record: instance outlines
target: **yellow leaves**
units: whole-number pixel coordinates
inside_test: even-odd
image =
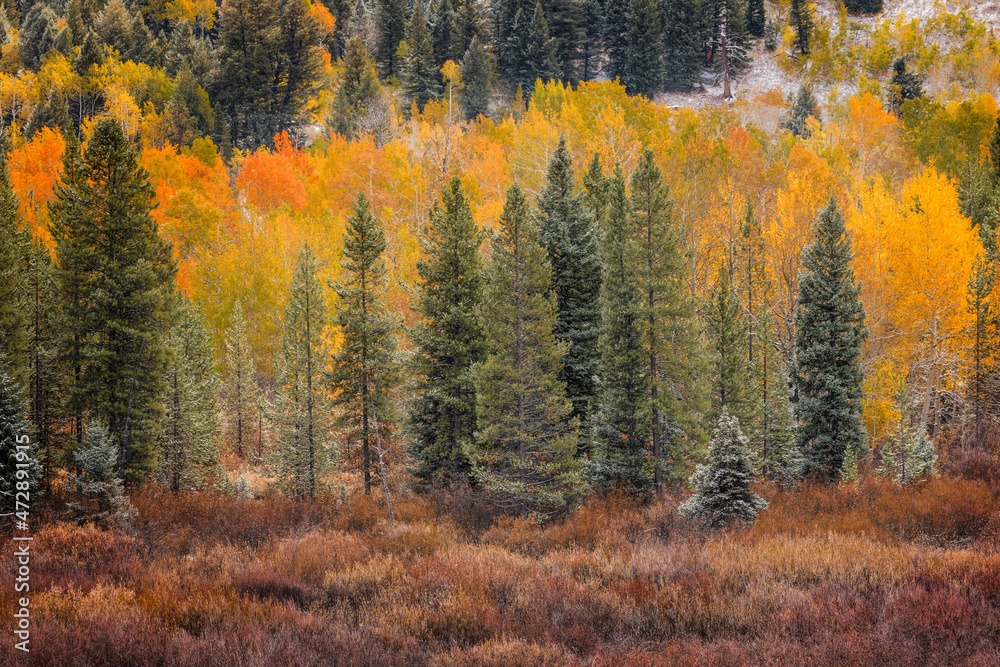
[[[109,116],[118,120],[121,125],[126,138],[135,139],[138,133],[142,120],[141,112],[129,93],[119,86],[113,85],[105,89],[105,110]]]
[[[165,7],[165,17],[172,21],[186,21],[193,25],[198,24],[205,30],[211,30],[215,24],[217,8],[215,0],[170,0]]]
[[[464,86],[464,84],[461,79],[461,71],[459,65],[454,62],[455,61],[448,60],[442,67],[440,71],[443,77],[443,80],[451,86],[456,86],[460,88]]]

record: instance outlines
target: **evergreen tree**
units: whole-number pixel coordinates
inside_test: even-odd
[[[967,296],[967,310],[971,316],[969,337],[970,343],[970,368],[968,384],[968,398],[972,406],[973,428],[976,445],[981,447],[990,427],[989,423],[996,414],[998,389],[996,374],[997,335],[1000,324],[993,306],[993,294],[996,277],[993,263],[977,257],[968,283]]]
[[[23,388],[15,383],[4,370],[0,367],[0,493],[5,499],[3,505],[10,513],[15,510],[15,494],[19,491],[27,491],[30,497],[38,486],[42,476],[42,468],[37,458],[37,444],[29,438],[29,423],[25,420],[26,406],[23,396]]]
[[[201,488],[205,481],[205,473],[216,465],[218,458],[218,382],[210,335],[201,309],[180,296],[177,320],[166,338],[166,344],[173,354],[166,373],[167,390],[163,398],[165,413],[159,438],[160,464],[158,471],[166,487],[175,493],[184,490]]]
[[[749,424],[751,412],[750,375],[747,354],[748,324],[736,294],[732,288],[729,271],[725,267],[721,267],[709,301],[706,305],[704,317],[712,355],[712,407],[709,417],[715,422],[724,409],[742,423]]]
[[[581,24],[581,0],[545,0],[543,6],[547,19],[550,37],[556,42],[556,60],[562,78],[575,84],[579,80],[578,73],[578,64],[580,57],[580,44],[582,35]]]
[[[443,64],[449,60],[458,61],[465,52],[457,34],[457,17],[452,0],[434,0],[431,5],[428,22],[431,27],[431,36],[433,48],[435,68],[439,71]]]
[[[641,498],[649,499],[654,493],[653,467],[650,452],[651,429],[649,396],[649,364],[643,341],[643,325],[641,296],[637,286],[638,272],[635,263],[638,252],[629,215],[629,205],[624,178],[619,167],[606,184],[607,217],[600,247],[603,267],[600,301],[602,319],[599,345],[601,354],[600,406],[595,431],[596,440],[594,461],[587,466],[587,476],[602,488],[620,487]]]
[[[650,392],[648,397],[656,487],[660,490],[663,479],[662,471],[666,460],[677,460],[681,453],[678,448],[685,437],[698,437],[697,413],[701,411],[702,398],[695,379],[699,371],[699,356],[695,348],[693,310],[684,293],[684,277],[685,259],[681,253],[678,233],[672,222],[671,204],[659,168],[655,165],[653,151],[646,149],[631,179],[632,201],[632,223],[637,242],[637,281],[642,300],[643,338],[646,349]]]
[[[120,449],[119,465],[129,481],[139,480],[155,466],[155,441],[163,408],[158,399],[163,393],[168,351],[162,339],[171,322],[176,269],[170,245],[159,236],[157,225],[151,214],[155,192],[116,120],[107,119],[99,121],[82,159],[77,157],[75,144],[71,140],[64,163],[64,171],[51,208],[51,232],[56,243],[57,275],[62,301],[64,339],[62,355],[75,379],[70,387],[79,427],[81,411],[107,424],[110,436]]]
[[[696,493],[678,507],[681,514],[698,520],[706,527],[712,529],[724,528],[737,523],[749,524],[755,521],[760,511],[767,509],[767,502],[750,491],[753,479],[747,441],[740,430],[739,421],[724,410],[720,417],[709,448],[710,460],[707,465],[699,465],[690,479]]]
[[[331,54],[336,59],[345,57],[354,7],[354,2],[351,0],[325,0],[325,4],[335,19],[335,24]]]
[[[25,298],[26,271],[31,245],[30,232],[20,224],[17,198],[11,186],[7,160],[9,145],[6,132],[0,138],[0,371],[5,371],[15,383],[22,387],[26,386],[28,364],[27,353],[28,343],[27,339],[28,327]]]
[[[157,66],[160,53],[155,39],[150,32],[140,11],[136,10],[130,20],[128,50],[122,54],[123,60],[130,60],[134,62]]]
[[[747,63],[746,53],[749,45],[747,36],[746,21],[743,6],[744,0],[704,0],[704,6],[706,25],[706,44],[709,62],[724,66],[723,57],[724,54],[731,72],[740,68]]]
[[[414,474],[422,487],[457,481],[467,481],[471,471],[465,452],[473,441],[476,424],[475,387],[472,380],[472,366],[486,359],[485,337],[475,314],[482,300],[483,280],[479,249],[482,240],[457,175],[442,192],[442,201],[435,204],[430,213],[430,224],[422,244],[427,259],[418,262],[417,268],[420,279],[420,294],[417,308],[425,320],[413,330],[412,336],[418,347],[414,360],[414,370],[418,377],[415,400],[410,413],[413,441],[411,452],[418,464]]]
[[[72,499],[67,504],[70,519],[80,524],[92,523],[105,528],[126,526],[135,512],[123,490],[123,484],[115,475],[118,453],[116,446],[107,430],[99,424],[92,422],[87,425],[85,438],[82,446],[74,455],[79,473],[70,475],[64,484]]]
[[[579,40],[579,80],[584,81],[590,81],[597,75],[600,70],[601,59],[604,48],[605,23],[604,8],[599,0],[582,0],[580,11]]]
[[[347,137],[354,136],[357,131],[358,117],[362,115],[373,100],[379,96],[381,90],[372,61],[360,38],[354,36],[347,42],[344,63],[344,72],[334,100],[332,123],[334,130]]]
[[[455,42],[453,52],[457,54],[465,54],[471,46],[474,39],[478,38],[481,44],[486,44],[489,40],[489,36],[483,22],[476,0],[465,0],[459,3],[454,36]]]
[[[326,306],[317,276],[315,258],[307,244],[300,253],[294,274],[282,329],[282,345],[278,365],[278,378],[275,393],[275,417],[279,430],[277,449],[272,458],[272,466],[287,494],[314,501],[323,476],[330,466],[335,453],[329,441],[328,417],[329,409],[323,378],[328,362],[324,333],[327,325]]]
[[[260,437],[260,409],[261,401],[260,392],[256,379],[256,369],[251,347],[248,337],[248,327],[240,300],[237,298],[231,317],[230,325],[226,332],[225,345],[225,357],[226,373],[222,384],[226,426],[223,439],[240,458],[244,457]],[[258,456],[262,453],[258,444]]]
[[[599,232],[603,228],[608,210],[611,182],[609,178],[604,177],[599,155],[595,153],[588,168],[583,177],[584,195],[584,203],[591,216],[591,220]]]
[[[846,484],[855,484],[859,478],[858,458],[854,448],[849,448],[846,454],[841,468],[839,473],[841,483]]]
[[[844,4],[848,11],[856,13],[870,13],[872,14],[881,12],[883,5],[883,0],[844,0]]]
[[[541,0],[537,0],[533,13],[528,20],[528,15],[518,11],[511,37],[513,41],[509,48],[511,61],[512,82],[522,87],[524,91],[533,91],[536,80],[548,81],[561,78],[561,72],[558,61],[557,44],[550,36],[547,22]]]
[[[608,75],[611,80],[624,80],[627,67],[629,49],[630,15],[631,1],[622,0],[618,2],[605,2],[605,41],[608,59],[607,68]]]
[[[426,103],[439,95],[441,82],[440,69],[436,62],[431,34],[419,1],[414,7],[407,30],[407,40],[408,48],[403,75],[403,79],[407,94],[411,102],[416,104],[417,110],[422,110]]]
[[[397,420],[390,396],[398,383],[397,341],[396,337],[397,323],[386,306],[387,273],[384,256],[386,246],[385,235],[380,223],[371,212],[369,203],[363,192],[358,194],[344,239],[344,259],[342,265],[350,274],[349,280],[335,286],[341,305],[338,321],[342,336],[342,344],[336,356],[331,379],[335,397],[335,405],[341,409],[338,424],[346,434],[349,446],[361,442],[362,464],[366,494],[371,491],[371,448],[389,440],[393,433]]]
[[[622,83],[630,94],[640,94],[651,98],[660,87],[660,60],[662,32],[661,19],[655,0],[630,0],[630,7],[627,17],[628,46],[624,69],[620,74]]]
[[[894,432],[889,435],[888,441],[881,449],[881,465],[875,470],[879,475],[900,484],[909,484],[934,475],[937,458],[933,445],[927,436],[925,428],[920,425],[912,425],[913,408],[906,391],[900,391],[898,395],[898,409],[899,417]]]
[[[577,191],[571,158],[565,141],[562,137],[549,163],[546,184],[538,199],[539,240],[546,248],[552,269],[552,288],[555,293],[558,311],[554,334],[557,341],[568,345],[567,353],[563,358],[559,380],[566,385],[566,393],[573,405],[571,416],[579,421],[582,435],[579,451],[583,454],[589,453],[591,417],[597,402],[597,387],[595,379],[599,360],[598,338],[600,331],[601,313],[599,300],[601,287],[601,267],[597,244],[598,232],[587,214],[581,194]]]
[[[474,37],[463,59],[461,72],[465,87],[462,99],[463,108],[467,119],[471,120],[481,115],[487,115],[489,111],[489,105],[492,92],[493,64],[478,37]]]
[[[792,422],[792,406],[787,393],[787,375],[780,356],[774,344],[769,313],[765,309],[756,319],[756,353],[750,369],[752,388],[751,405],[753,412],[747,435],[764,476],[789,487],[802,476],[804,461],[794,442]]]
[[[811,84],[802,84],[794,98],[789,93],[789,100],[792,104],[788,118],[782,123],[782,127],[790,131],[793,135],[808,138],[811,134],[805,121],[810,117],[821,119],[817,101],[813,93]]]
[[[861,416],[864,378],[861,366],[861,346],[867,335],[864,311],[851,264],[853,256],[843,217],[832,200],[820,214],[815,229],[815,242],[803,251],[796,319],[797,328],[794,377],[799,395],[796,411],[798,426],[796,434],[797,443],[805,458],[805,474],[827,482],[833,480],[842,466],[846,449],[864,447],[866,435]]]
[[[91,67],[98,66],[103,63],[106,57],[105,47],[92,31],[87,31],[80,49],[73,62],[74,71],[81,76],[87,75],[90,71]]]
[[[275,134],[298,127],[307,98],[319,75],[321,62],[315,48],[322,41],[319,23],[309,10],[307,0],[229,0],[222,4],[219,16],[216,54],[218,62],[210,92],[213,100],[221,107],[230,127],[234,143],[239,149],[252,150],[261,145],[271,145]]]
[[[510,510],[545,515],[566,511],[583,491],[579,462],[575,456],[578,428],[577,419],[568,419],[573,408],[557,375],[568,346],[557,342],[553,333],[557,317],[556,299],[551,290],[551,270],[526,198],[517,185],[510,187],[497,234],[492,239],[482,313],[482,326],[490,352],[488,359],[474,368],[478,425],[476,440],[468,452],[476,480],[500,506]]]
[[[44,57],[54,46],[58,29],[58,17],[50,6],[44,2],[36,2],[24,16],[21,22],[21,28],[18,42],[22,61],[26,69],[34,71],[38,70]]]
[[[700,0],[664,0],[661,6],[662,20],[664,26],[663,43],[664,47],[663,66],[663,86],[670,90],[689,90],[695,86],[705,65],[705,16]]]
[[[515,62],[523,58],[523,50],[526,46],[530,20],[533,14],[535,4],[530,0],[499,0],[493,3],[494,14],[493,23],[495,28],[492,43],[494,49],[497,54],[497,64],[498,70],[507,81],[514,81],[516,67]]]
[[[923,97],[924,93],[920,76],[906,70],[906,61],[902,58],[897,58],[894,62],[893,67],[894,73],[889,83],[888,98],[888,104],[891,110],[898,115],[903,104],[907,101]]]
[[[754,37],[763,37],[765,30],[766,16],[764,0],[748,0],[746,12],[746,28],[748,33]]]
[[[815,22],[811,6],[809,0],[790,0],[789,17],[789,22],[795,34],[795,46],[801,54],[807,56],[810,52],[810,44]]]
[[[375,54],[382,75],[387,78],[399,75],[401,71],[401,66],[397,54],[400,43],[406,38],[407,18],[410,14],[407,0],[375,0],[375,24],[378,36]]]

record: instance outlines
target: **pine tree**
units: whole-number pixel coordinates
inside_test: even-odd
[[[746,28],[748,33],[754,37],[761,37],[764,35],[766,20],[766,16],[764,0],[748,0],[746,12]]]
[[[418,262],[417,268],[420,279],[420,295],[417,309],[425,320],[411,332],[418,347],[414,360],[414,370],[418,377],[415,400],[410,413],[413,440],[411,451],[417,463],[414,474],[420,485],[426,487],[456,481],[468,481],[471,471],[465,452],[473,441],[476,424],[475,387],[472,380],[472,366],[485,360],[486,349],[483,332],[475,314],[482,301],[483,281],[479,252],[482,236],[474,220],[459,179],[456,175],[442,193],[442,200],[431,209],[429,226],[422,246],[427,259]]]
[[[795,34],[795,46],[804,57],[810,54],[810,43],[815,22],[809,0],[791,0],[789,11],[789,22]]]
[[[230,327],[226,330],[225,347],[225,359],[226,371],[222,388],[223,392],[226,427],[224,434],[224,440],[240,458],[244,457],[252,448],[254,443],[258,442],[258,455],[262,454],[258,439],[262,436],[260,432],[260,413],[261,398],[256,379],[256,371],[252,348],[248,339],[248,325],[244,315],[241,302],[238,298],[232,311]]]
[[[591,81],[600,70],[601,55],[604,49],[605,20],[604,9],[600,0],[582,0],[582,5],[580,9],[579,42],[579,58],[580,62],[579,79],[583,81]]]
[[[720,267],[718,278],[714,286],[710,299],[705,308],[704,316],[712,357],[712,407],[709,418],[715,421],[724,409],[744,424],[749,424],[751,415],[750,374],[748,366],[747,345],[749,326],[736,294],[732,288],[730,274],[726,267]]]
[[[847,447],[858,450],[865,445],[866,434],[861,418],[864,374],[861,365],[861,346],[867,335],[864,310],[851,266],[853,256],[843,217],[832,200],[820,214],[815,227],[815,242],[803,251],[796,319],[797,328],[794,377],[800,397],[795,409],[798,422],[796,437],[798,446],[805,458],[805,475],[825,481],[833,481],[841,468]]]
[[[601,355],[600,409],[596,417],[594,460],[587,467],[587,477],[602,488],[623,488],[637,497],[650,499],[655,491],[650,447],[649,364],[643,341],[642,303],[637,284],[638,273],[635,260],[638,253],[629,214],[629,205],[624,178],[619,167],[606,184],[607,217],[600,247],[603,267],[600,301],[602,318],[599,344]]]
[[[414,7],[407,30],[407,39],[408,49],[403,74],[403,79],[407,94],[411,102],[415,104],[418,110],[422,110],[428,101],[436,98],[440,92],[440,68],[436,63],[432,38],[420,3],[417,2]]]
[[[474,119],[480,115],[488,115],[490,99],[492,92],[493,64],[477,35],[472,41],[463,59],[461,72],[465,87],[462,98],[462,102],[466,118],[470,120]]]
[[[167,389],[163,399],[165,414],[159,438],[160,462],[158,471],[166,487],[175,493],[184,490],[201,488],[205,482],[205,474],[214,468],[218,459],[218,382],[210,335],[202,311],[182,296],[178,308],[178,318],[166,338],[166,344],[173,354],[166,373]]]
[[[19,42],[21,59],[26,69],[33,71],[38,70],[44,57],[54,45],[58,28],[58,17],[50,6],[43,2],[35,2],[27,12],[20,23]]]
[[[844,0],[844,4],[848,11],[856,13],[880,13],[883,7],[883,0]]]
[[[747,441],[740,430],[739,421],[724,410],[720,417],[709,448],[710,460],[707,465],[699,465],[690,479],[696,493],[678,507],[681,514],[699,520],[706,528],[713,529],[725,528],[736,523],[750,524],[755,521],[760,511],[767,509],[767,502],[750,491],[753,479]]]
[[[601,267],[597,244],[598,232],[587,214],[581,194],[576,189],[572,163],[565,139],[561,139],[549,163],[546,184],[538,199],[539,240],[546,248],[552,269],[552,288],[555,293],[558,311],[554,334],[558,342],[568,344],[568,352],[563,359],[559,380],[566,385],[566,393],[573,405],[571,416],[579,420],[582,436],[578,452],[588,454],[591,416],[597,401],[596,375],[599,357],[598,340],[601,319],[600,304]]]
[[[358,119],[363,114],[372,101],[380,95],[381,90],[372,61],[360,38],[354,36],[347,42],[344,63],[344,72],[334,100],[332,123],[335,131],[347,137],[355,136]]]
[[[0,138],[0,371],[5,371],[15,383],[22,387],[26,386],[28,365],[27,353],[28,349],[25,292],[26,272],[31,245],[30,232],[20,224],[17,198],[11,186],[7,162],[9,143],[5,132]]]
[[[663,68],[663,85],[667,90],[689,90],[695,86],[705,65],[705,44],[706,22],[701,0],[665,0],[661,6],[662,20],[664,26],[663,43],[664,47]]]
[[[438,71],[449,60],[456,61],[460,59],[465,51],[461,44],[457,34],[457,16],[451,0],[436,0],[431,4],[428,22],[431,28],[435,67]]]
[[[492,239],[482,314],[482,326],[490,352],[488,359],[474,369],[478,423],[475,442],[468,451],[476,480],[500,506],[513,511],[548,515],[564,511],[574,503],[583,489],[579,462],[575,456],[578,428],[577,420],[568,418],[573,408],[557,375],[568,346],[557,342],[553,333],[558,311],[551,289],[551,270],[526,198],[517,184],[509,189],[498,232]]]
[[[375,52],[376,60],[383,76],[388,79],[401,73],[401,65],[397,56],[397,51],[401,42],[406,38],[407,17],[410,15],[407,0],[375,0],[375,24],[378,36],[377,45]]]
[[[608,59],[607,70],[610,80],[623,80],[626,72],[629,51],[630,9],[630,1],[623,0],[619,2],[605,2],[605,41]]]
[[[659,90],[661,69],[660,58],[662,46],[662,37],[661,18],[655,0],[630,0],[630,7],[627,15],[628,45],[624,69],[621,73],[621,82],[630,94],[640,94],[650,98]]]
[[[324,3],[330,11],[335,19],[335,24],[331,54],[335,58],[344,58],[350,33],[352,23],[354,4],[353,0],[326,0]]]
[[[808,139],[811,133],[805,121],[810,117],[821,119],[817,101],[813,93],[811,85],[807,83],[801,86],[793,99],[789,93],[789,100],[792,104],[788,118],[780,125],[785,129],[789,130],[793,135]]]
[[[907,101],[923,97],[924,93],[920,76],[906,70],[906,61],[902,58],[897,58],[893,65],[894,73],[889,83],[888,98],[888,105],[891,110],[898,115],[903,104]]]
[[[342,265],[350,274],[349,280],[335,286],[341,305],[338,321],[342,336],[342,343],[334,361],[332,380],[336,406],[340,408],[339,426],[346,434],[349,447],[361,441],[362,465],[366,495],[371,489],[371,449],[389,441],[393,434],[397,421],[391,395],[398,383],[397,341],[396,337],[397,323],[386,307],[387,272],[384,257],[386,246],[384,231],[370,209],[370,205],[364,193],[359,193],[344,238],[344,259]]]
[[[3,505],[9,512],[13,512],[15,507],[15,494],[19,491],[28,492],[30,498],[39,484],[42,477],[42,468],[37,458],[37,444],[29,436],[29,424],[25,419],[27,407],[24,401],[23,387],[17,385],[4,370],[0,367],[0,493],[5,499]]]
[[[282,345],[278,365],[274,417],[279,429],[277,448],[272,457],[272,465],[286,493],[294,497],[315,499],[322,477],[331,465],[335,452],[329,441],[328,406],[324,375],[329,360],[324,337],[327,324],[326,305],[316,273],[315,256],[306,244],[300,253],[294,274],[282,329]]]
[[[684,275],[685,259],[681,253],[678,233],[672,222],[671,203],[652,151],[646,149],[631,179],[632,222],[637,244],[637,280],[642,300],[643,338],[646,349],[650,390],[648,398],[656,488],[661,489],[665,461],[679,459],[681,439],[697,437],[697,413],[701,411],[702,398],[695,379],[699,371],[699,357],[695,347],[693,310],[684,293]]]
[[[968,384],[968,400],[972,403],[973,429],[976,445],[981,447],[989,427],[988,421],[995,416],[997,387],[995,362],[997,351],[996,339],[1000,324],[992,302],[996,276],[993,263],[977,257],[968,283],[967,296],[967,311],[971,314],[970,349],[971,365]]]
[[[87,425],[83,445],[74,455],[79,474],[71,473],[64,484],[72,499],[67,504],[69,518],[79,524],[92,523],[105,528],[120,528],[126,526],[135,512],[123,490],[123,483],[114,475],[117,464],[118,450],[107,430],[98,423],[91,422]]]
[[[78,428],[83,411],[106,424],[111,437],[120,449],[121,474],[131,481],[138,481],[155,466],[155,442],[163,409],[158,400],[163,393],[168,351],[162,339],[171,322],[176,269],[170,245],[159,236],[157,225],[151,214],[155,192],[116,120],[104,119],[97,124],[84,156],[80,160],[73,140],[68,146],[62,179],[51,207],[51,231],[56,243],[57,277],[61,295],[64,338],[62,356],[73,379],[70,389]]]
[[[906,392],[901,390],[898,395],[898,408],[899,418],[894,432],[889,435],[888,441],[881,449],[881,465],[875,470],[879,475],[900,484],[909,484],[934,475],[937,458],[933,445],[927,436],[925,428],[920,425],[912,425],[913,407]]]
[[[580,59],[580,44],[582,35],[581,24],[581,0],[545,0],[543,5],[547,19],[550,37],[556,42],[556,58],[559,70],[563,79],[574,84],[579,81],[578,74],[578,63]]]
[[[489,43],[489,36],[482,19],[476,0],[465,0],[459,3],[454,38],[454,54],[465,54],[471,46],[474,39],[478,38],[481,44]]]
[[[520,15],[516,20],[518,41],[514,49],[514,83],[520,85],[524,91],[534,90],[535,81],[540,80],[544,82],[561,78],[562,74],[558,60],[557,43],[550,35],[548,24],[541,1],[537,0],[530,22],[527,21],[527,15]]]

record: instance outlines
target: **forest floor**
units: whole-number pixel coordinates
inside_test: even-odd
[[[706,534],[677,514],[680,495],[669,494],[646,508],[618,499],[593,499],[568,518],[542,527],[529,520],[497,517],[487,501],[467,490],[428,496],[401,493],[395,499],[396,528],[388,522],[384,498],[356,493],[305,504],[277,498],[242,500],[211,494],[169,494],[147,488],[131,497],[137,513],[125,530],[61,523],[55,499],[48,502],[31,544],[31,653],[15,652],[9,639],[0,645],[0,664],[74,667],[392,665],[840,665],[1000,665],[1000,475],[996,463],[979,461],[959,476],[944,476],[908,489],[869,479],[854,487],[805,486],[797,490],[758,489],[770,504],[756,525],[743,530]],[[10,557],[2,560],[3,577],[13,582],[16,566]],[[5,584],[2,608],[13,609],[16,594]]]

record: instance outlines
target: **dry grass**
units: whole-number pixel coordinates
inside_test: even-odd
[[[383,501],[358,494],[345,500],[325,499],[311,507],[277,499],[241,501],[205,495],[170,496],[148,492],[133,499],[140,513],[131,535],[52,523],[37,531],[32,574],[33,652],[15,657],[9,644],[0,650],[4,664],[123,666],[298,665],[805,665],[879,664],[992,665],[1000,662],[1000,559],[995,488],[988,483],[943,477],[915,489],[868,481],[855,488],[804,487],[795,491],[760,489],[772,504],[756,526],[743,531],[704,535],[678,516],[674,496],[643,509],[622,498],[593,499],[564,521],[544,527],[523,519],[497,518],[467,490],[431,498],[404,496],[397,500],[397,528],[390,528]]]

